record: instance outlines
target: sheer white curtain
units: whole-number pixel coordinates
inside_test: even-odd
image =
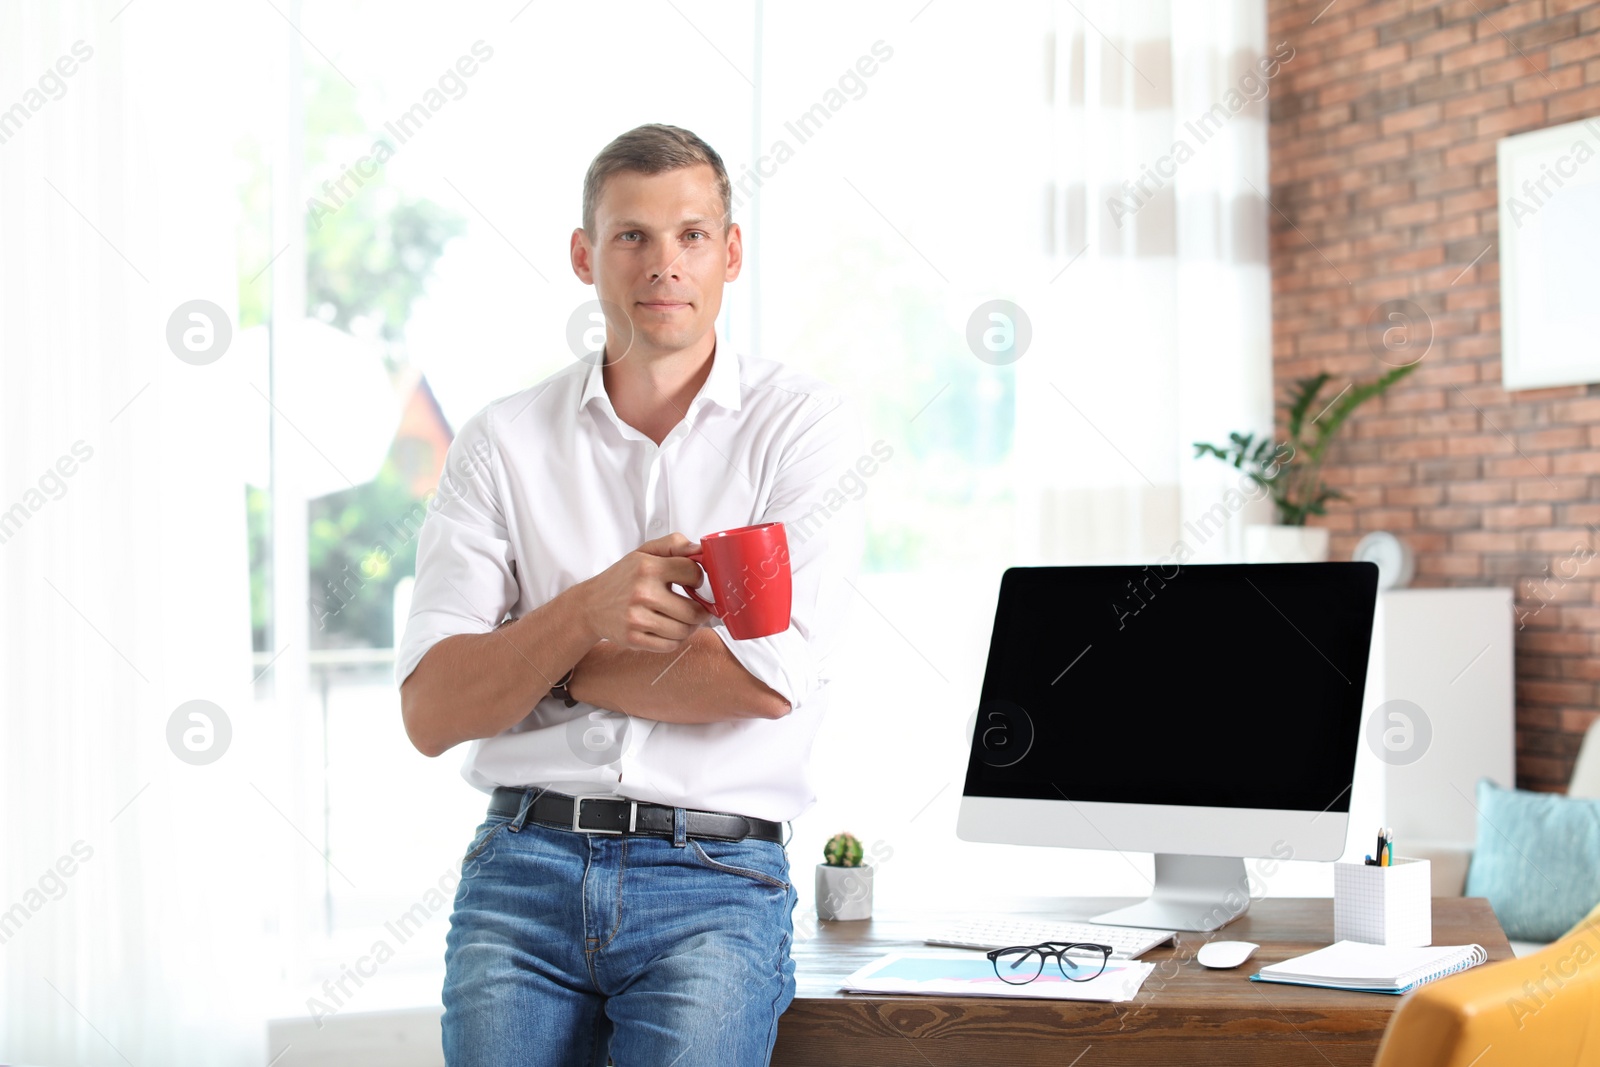
[[[168,317],[187,300],[209,299],[233,318],[236,301],[234,140],[248,123],[236,94],[238,54],[280,22],[271,11],[241,24],[225,5],[183,0],[122,4],[75,2],[0,5],[0,116],[0,295],[0,736],[0,1061],[24,1063],[246,1064],[266,1062],[259,982],[268,975],[262,890],[294,835],[267,801],[282,789],[264,766],[270,730],[252,715],[246,545],[239,440],[241,413],[266,414],[226,356],[207,366],[180,361],[167,345]],[[231,720],[225,755],[206,766],[183,761],[169,744],[169,723],[180,704],[209,700]]]
[[[1195,560],[1235,558],[1244,521],[1272,521],[1265,502],[1227,507],[1226,529],[1205,517],[1239,478],[1217,460],[1195,461],[1192,441],[1224,441],[1229,431],[1271,429],[1270,288],[1267,258],[1267,146],[1264,59],[1274,75],[1262,0],[1230,0],[1212,4],[1058,3],[1053,67],[1055,182],[1050,230],[1059,267],[1042,310],[1040,356],[1018,362],[1018,447],[1035,474],[1022,487],[1019,555],[1036,562],[1143,562],[1167,556],[1182,539]]]
[[[1016,374],[1015,446],[1003,474],[1015,488],[1016,522],[975,513],[970,525],[997,533],[987,569],[961,573],[947,566],[862,576],[852,645],[837,658],[837,709],[819,733],[813,757],[820,801],[796,826],[796,857],[815,857],[825,837],[844,828],[893,850],[873,890],[883,905],[934,906],[1015,893],[1131,895],[1149,892],[1150,860],[1101,851],[1028,848],[955,841],[954,830],[1001,569],[1010,565],[1158,561],[1184,539],[1192,560],[1238,559],[1243,524],[1271,520],[1270,504],[1225,504],[1238,473],[1216,461],[1193,458],[1193,440],[1225,440],[1229,431],[1271,430],[1270,297],[1266,244],[1267,132],[1259,60],[1270,55],[1262,0],[1177,4],[1049,0],[1006,10],[1019,25],[1008,41],[993,43],[971,9],[932,5],[895,41],[895,59],[865,102],[880,123],[899,120],[886,106],[905,106],[912,126],[896,125],[907,145],[942,143],[914,126],[924,112],[945,120],[939,89],[949,81],[987,123],[948,122],[951,145],[967,143],[996,176],[977,189],[953,183],[942,160],[924,184],[893,200],[895,221],[931,260],[966,271],[951,280],[996,288],[957,304],[960,329],[977,300],[1000,295],[1020,305],[1032,324],[1032,344],[1001,372]],[[974,59],[957,74],[943,69],[923,82],[923,61],[942,35],[964,35]],[[986,247],[956,256],[945,234],[970,235]],[[970,81],[991,90],[998,80],[1015,96],[1000,101],[965,90]],[[942,201],[945,210],[916,213],[917,193]],[[1216,106],[1203,141],[1186,127]],[[1227,94],[1254,70],[1234,110]],[[1193,150],[1166,164],[1180,138]],[[1041,69],[1047,73],[1035,95],[1028,75]],[[898,442],[904,430],[889,423],[883,435]],[[1149,168],[1143,192],[1128,194]]]

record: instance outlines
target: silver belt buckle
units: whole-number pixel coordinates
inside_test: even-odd
[[[573,816],[571,830],[580,832],[619,835],[625,832],[635,832],[638,801],[617,796],[613,794],[583,794],[574,796]],[[628,827],[626,831],[613,829],[587,828],[579,826],[583,801],[588,799],[618,801],[626,801],[629,805]]]

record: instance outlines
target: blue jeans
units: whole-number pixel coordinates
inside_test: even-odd
[[[541,790],[529,789],[519,817],[491,816],[479,826],[465,857],[447,938],[442,1042],[448,1067],[606,1067],[608,1051],[617,1067],[740,1067],[769,1064],[780,1016],[795,995],[792,912],[797,902],[784,845],[755,839],[732,842],[685,837],[684,808],[675,809],[675,836],[617,836],[548,826],[525,819],[527,806]]]

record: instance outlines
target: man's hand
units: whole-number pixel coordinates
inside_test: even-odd
[[[646,543],[591,579],[581,583],[585,621],[595,634],[619,647],[661,653],[677,651],[682,643],[711,617],[708,611],[689,598],[670,589],[674,582],[693,589],[703,579],[700,567],[687,557],[701,547],[681,533],[675,532]]]

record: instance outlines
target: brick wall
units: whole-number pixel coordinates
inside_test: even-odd
[[[1600,561],[1600,473],[1600,385],[1507,392],[1501,387],[1496,142],[1508,135],[1600,115],[1600,3],[1491,0],[1279,3],[1269,0],[1269,49],[1287,40],[1297,52],[1272,85],[1270,137],[1274,359],[1276,385],[1325,370],[1335,375],[1334,392],[1351,378],[1368,379],[1386,369],[1368,347],[1365,326],[1375,307],[1395,298],[1413,301],[1432,319],[1434,344],[1415,373],[1358,412],[1331,451],[1325,477],[1352,497],[1329,508],[1332,559],[1346,559],[1363,533],[1386,529],[1406,538],[1418,556],[1416,586],[1511,586],[1523,621],[1516,637],[1517,785],[1528,789],[1564,790],[1581,736],[1600,711]]]

